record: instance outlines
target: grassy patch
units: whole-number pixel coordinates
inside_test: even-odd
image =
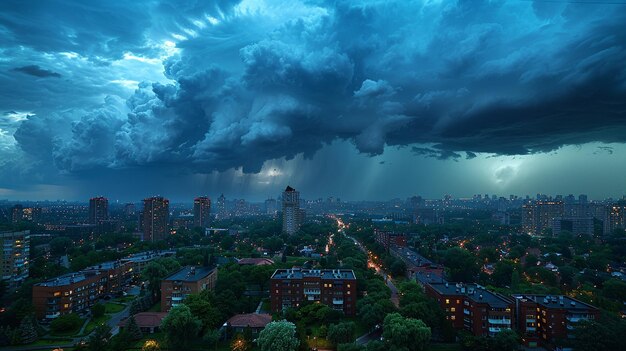
[[[105,305],[105,313],[113,314],[116,313],[121,312],[126,306],[121,304],[109,302],[108,301]]]
[[[50,346],[62,345],[72,343],[73,339],[61,338],[43,338],[33,343],[27,345],[32,346],[39,346],[52,345]]]
[[[93,331],[98,325],[108,322],[108,321],[111,317],[112,316],[105,315],[97,318],[92,318],[87,324],[87,325],[84,330],[84,334],[87,335]]]
[[[122,296],[124,297],[115,298],[112,302],[124,304],[126,304],[133,301],[136,297],[137,296]]]

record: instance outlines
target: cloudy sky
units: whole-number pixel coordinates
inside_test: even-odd
[[[308,198],[333,195],[346,199],[385,199],[419,194],[426,197],[467,196],[474,194],[588,193],[593,199],[626,194],[626,5],[618,1],[431,0],[321,1],[292,0],[134,1],[4,0],[0,2],[0,199],[84,199],[98,193],[123,202],[159,193],[178,201],[204,194],[260,200],[275,195],[289,182]]]

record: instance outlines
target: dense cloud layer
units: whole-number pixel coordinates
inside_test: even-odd
[[[47,56],[68,51],[85,58],[83,62],[113,68],[120,58],[143,60],[162,60],[166,79],[156,83],[148,76],[129,97],[115,91],[96,83],[97,97],[105,102],[56,111],[47,104],[21,122],[13,135],[20,149],[36,162],[50,163],[63,172],[79,172],[91,169],[170,165],[202,173],[243,167],[244,172],[258,172],[266,160],[312,155],[321,147],[338,139],[351,141],[362,154],[380,155],[386,146],[411,146],[413,153],[441,159],[475,158],[477,153],[510,155],[546,152],[568,145],[590,142],[626,142],[626,5],[511,1],[287,1],[163,2],[146,2],[63,5],[47,3],[30,12],[22,2],[2,3],[0,33],[8,34],[2,50],[14,50],[18,44]],[[23,61],[15,71],[42,78],[70,76],[75,66],[69,64],[47,69]],[[164,53],[163,39],[176,42],[177,52]],[[58,24],[43,20],[49,13],[59,13]],[[8,100],[1,103],[5,110],[17,109]]]

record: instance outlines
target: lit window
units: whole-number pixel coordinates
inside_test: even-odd
[[[453,307],[451,308],[450,309],[451,312],[455,312],[457,310]]]
[[[451,320],[455,320],[456,315],[455,317],[453,314],[450,318]]]
[[[450,303],[450,300],[448,299],[445,300],[447,305],[448,304]]]

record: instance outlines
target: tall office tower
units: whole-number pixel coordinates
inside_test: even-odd
[[[194,227],[206,228],[210,226],[210,215],[211,201],[209,197],[204,196],[202,197],[198,197],[194,199]]]
[[[126,203],[124,206],[124,214],[127,219],[134,218],[134,217],[136,213],[135,204],[133,203]]]
[[[90,199],[89,204],[89,223],[94,224],[98,224],[104,221],[108,220],[108,199],[104,197],[95,197]]]
[[[611,206],[609,214],[609,232],[613,232],[616,229],[626,229],[626,201],[621,200]]]
[[[143,230],[143,241],[154,241],[166,239],[168,232],[169,210],[169,200],[159,196],[143,199],[144,206],[142,222]]]
[[[277,202],[275,199],[271,198],[266,200],[265,201],[265,213],[266,215],[275,216],[278,210],[277,203]]]
[[[19,232],[0,232],[0,244],[2,244],[3,250],[0,250],[0,259],[1,279],[5,281],[9,287],[14,288],[18,286],[28,277],[29,271],[30,239],[30,231],[23,231]]]
[[[221,194],[217,201],[217,217],[218,219],[222,219],[226,218],[228,214],[226,208],[226,199],[224,195],[225,194]]]
[[[293,188],[288,185],[282,195],[282,199],[283,231],[291,235],[295,233],[299,230],[303,218],[302,212],[300,208],[300,203],[299,192]]]

